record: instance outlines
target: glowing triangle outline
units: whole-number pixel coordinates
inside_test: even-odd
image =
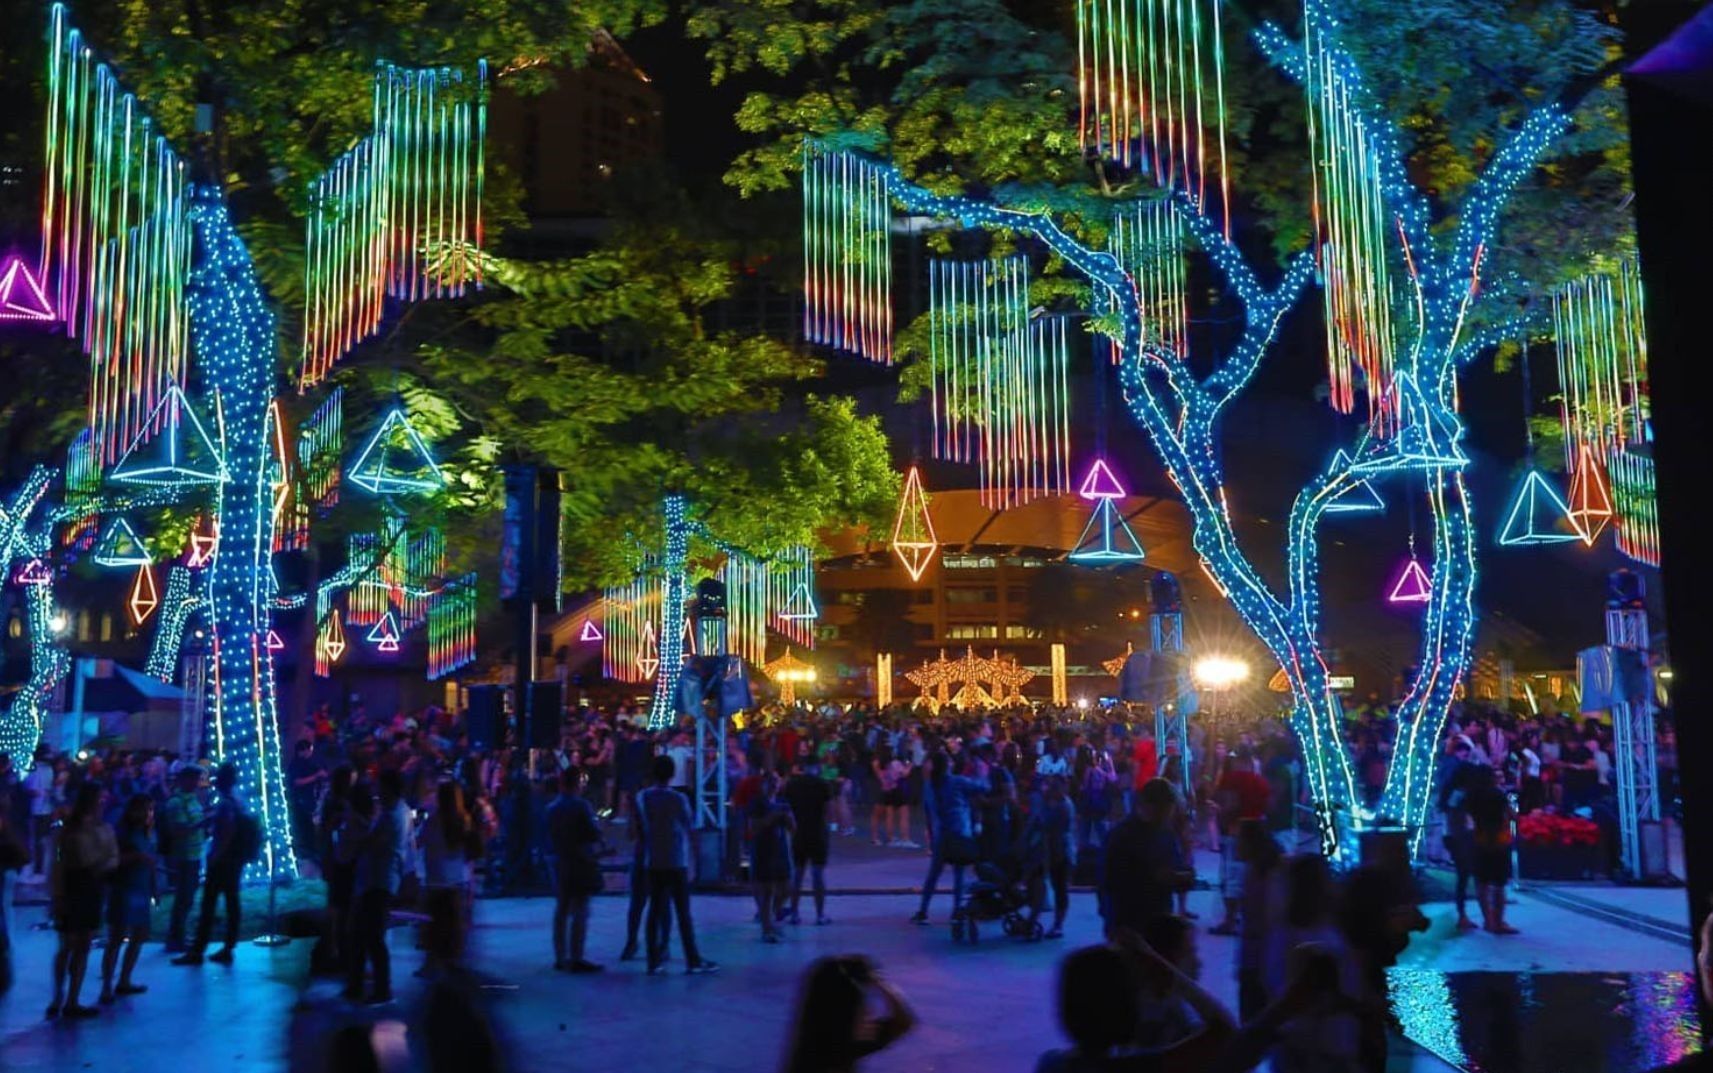
[[[139,566],[127,603],[134,625],[141,626],[152,614],[160,604],[159,592],[155,582],[152,567],[147,564]]]
[[[1121,498],[1127,495],[1123,486],[1104,459],[1097,458],[1081,485],[1077,494],[1086,500],[1112,499]]]
[[[1593,452],[1584,447],[1578,451],[1577,470],[1569,491],[1568,515],[1585,545],[1592,547],[1613,518],[1612,500],[1603,473],[1593,457]],[[1591,494],[1598,494],[1598,502],[1589,502]]]
[[[153,562],[146,545],[124,517],[118,517],[109,526],[97,543],[96,549],[91,558],[98,565],[109,567],[145,566]],[[128,539],[136,550],[132,552],[122,552],[115,547],[123,539]]]
[[[1539,471],[1531,467],[1513,496],[1497,540],[1498,545],[1509,547],[1543,545],[1569,542],[1583,539],[1581,531],[1569,514],[1569,508]],[[1536,526],[1540,514],[1539,497],[1543,492],[1553,508],[1553,516],[1544,530]],[[1569,525],[1571,532],[1560,531],[1555,527],[1561,521]],[[1523,524],[1518,532],[1519,520]]]
[[[14,256],[8,263],[4,274],[0,276],[0,320],[51,322],[59,319],[41,284],[34,273],[21,257]],[[20,278],[25,286],[25,296],[31,304],[21,303],[17,297]]]
[[[604,641],[604,635],[591,617],[585,617],[580,631],[579,642],[589,642]]]
[[[330,662],[338,662],[348,648],[340,615],[336,611],[331,614],[318,639],[318,643]]]
[[[1431,600],[1431,582],[1427,574],[1418,561],[1413,557],[1408,560],[1387,597],[1388,602],[1394,604],[1425,604]]]
[[[806,581],[796,587],[786,601],[785,609],[779,613],[779,618],[790,621],[800,621],[813,620],[819,618],[817,606],[809,589]]]
[[[400,633],[397,621],[392,610],[388,609],[369,631],[366,636],[366,640],[376,645],[378,652],[399,652]]]
[[[172,383],[109,475],[116,482],[157,487],[177,487],[185,485],[226,483],[230,478],[223,457],[194,408],[179,386]],[[190,457],[179,441],[186,415],[194,438],[191,448],[199,444],[213,464],[213,469],[195,468],[182,460]],[[140,458],[140,452],[157,443],[165,446],[167,457],[164,461]]]
[[[1323,509],[1330,514],[1347,514],[1380,513],[1386,511],[1386,503],[1368,478],[1356,478],[1353,482],[1333,497]],[[1350,456],[1341,448],[1336,453],[1327,473],[1334,473],[1350,466]]]
[[[402,409],[396,407],[390,411],[359,453],[357,459],[346,472],[346,478],[375,495],[393,492],[415,492],[437,490],[445,487],[446,479],[427,446]],[[384,448],[372,465],[368,464],[370,455],[396,429],[403,429],[409,449],[415,453],[432,476],[427,478],[395,476],[386,463]]]
[[[13,578],[18,585],[46,585],[52,583],[52,573],[40,558],[32,558],[19,569]]]
[[[1114,499],[1102,497],[1099,501],[1067,559],[1080,562],[1140,562],[1146,559],[1145,550],[1130,525],[1117,510]],[[1099,546],[1084,550],[1089,543],[1089,539],[1097,524],[1101,527]],[[1128,542],[1129,548],[1114,545],[1114,532],[1122,534],[1124,540]]]
[[[267,630],[264,641],[264,648],[269,651],[282,651],[286,646],[284,641],[275,630],[271,628]]]
[[[919,581],[940,545],[933,525],[926,494],[922,485],[919,467],[913,465],[908,470],[891,541],[891,548],[899,557],[913,581]],[[910,522],[909,533],[904,532],[907,518]]]

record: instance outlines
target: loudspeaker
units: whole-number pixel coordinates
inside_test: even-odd
[[[502,722],[502,687],[498,685],[473,685],[468,688],[468,705],[466,711],[466,728],[472,749],[487,749],[499,745]]]
[[[1150,581],[1150,591],[1152,610],[1156,613],[1165,614],[1180,613],[1182,609],[1181,591],[1178,581],[1172,573],[1160,570]]]
[[[553,749],[559,746],[563,718],[562,705],[562,686],[556,679],[531,682],[528,691],[528,740],[530,748],[543,749]]]
[[[558,614],[562,609],[562,595],[559,588],[561,577],[562,512],[558,470],[543,467],[539,472],[536,485],[535,522],[536,528],[532,549],[535,601],[540,612]]]

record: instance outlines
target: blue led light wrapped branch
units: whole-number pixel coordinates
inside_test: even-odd
[[[30,675],[24,685],[11,695],[10,705],[0,713],[0,750],[16,758],[29,757],[41,736],[51,695],[70,670],[70,657],[53,627],[57,613],[53,589],[54,572],[47,562],[52,546],[52,513],[46,512],[48,519],[32,526],[32,518],[43,503],[47,489],[57,478],[57,472],[38,464],[11,498],[0,505],[0,584],[14,580],[14,571],[34,563],[41,568],[31,580],[23,581],[29,635],[31,639]]]
[[[147,674],[170,684],[174,679],[183,640],[183,632],[192,612],[198,607],[201,601],[192,591],[191,571],[182,566],[173,566],[169,572],[158,623],[145,668]]]
[[[681,495],[666,496],[663,507],[665,526],[665,553],[662,561],[663,587],[661,625],[658,641],[659,661],[649,719],[650,728],[670,727],[676,721],[675,710],[678,681],[682,673],[689,540],[695,525],[687,518],[687,500]]]

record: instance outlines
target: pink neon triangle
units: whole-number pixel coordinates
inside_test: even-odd
[[[270,651],[278,651],[282,650],[286,647],[285,643],[275,630],[269,629],[267,632],[264,644],[266,649]]]
[[[604,641],[604,635],[592,619],[586,617],[580,632],[579,640],[584,642]]]
[[[56,319],[55,313],[41,286],[30,269],[21,259],[13,257],[0,274],[0,319],[12,319],[42,321],[52,321]]]
[[[46,585],[52,583],[52,574],[40,559],[32,559],[16,573],[15,579],[19,585]]]
[[[1428,576],[1416,559],[1412,558],[1407,563],[1388,597],[1389,602],[1399,604],[1428,603],[1431,595],[1431,584]]]
[[[1080,487],[1078,494],[1083,498],[1091,500],[1123,498],[1127,493],[1112,471],[1102,459],[1097,459]]]

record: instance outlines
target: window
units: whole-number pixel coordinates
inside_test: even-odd
[[[1040,639],[1043,635],[1041,628],[1012,624],[1005,627],[1005,635],[1006,639]]]
[[[10,617],[7,630],[9,638],[16,639],[21,637],[23,633],[23,625],[21,617],[15,614]]]
[[[998,625],[994,624],[959,624],[949,626],[946,631],[946,637],[951,640],[964,640],[997,639],[999,635]]]
[[[99,639],[103,642],[109,642],[113,639],[114,627],[113,615],[109,612],[102,612],[99,623]]]
[[[997,590],[992,588],[948,588],[944,591],[947,604],[978,604],[993,603],[997,601]]]
[[[1020,587],[1011,587],[1007,589],[1006,600],[1010,603],[1024,603],[1027,599],[1027,593],[1025,589]]]
[[[961,555],[947,555],[942,557],[943,566],[947,569],[995,569],[998,564],[997,560],[991,556]]]

